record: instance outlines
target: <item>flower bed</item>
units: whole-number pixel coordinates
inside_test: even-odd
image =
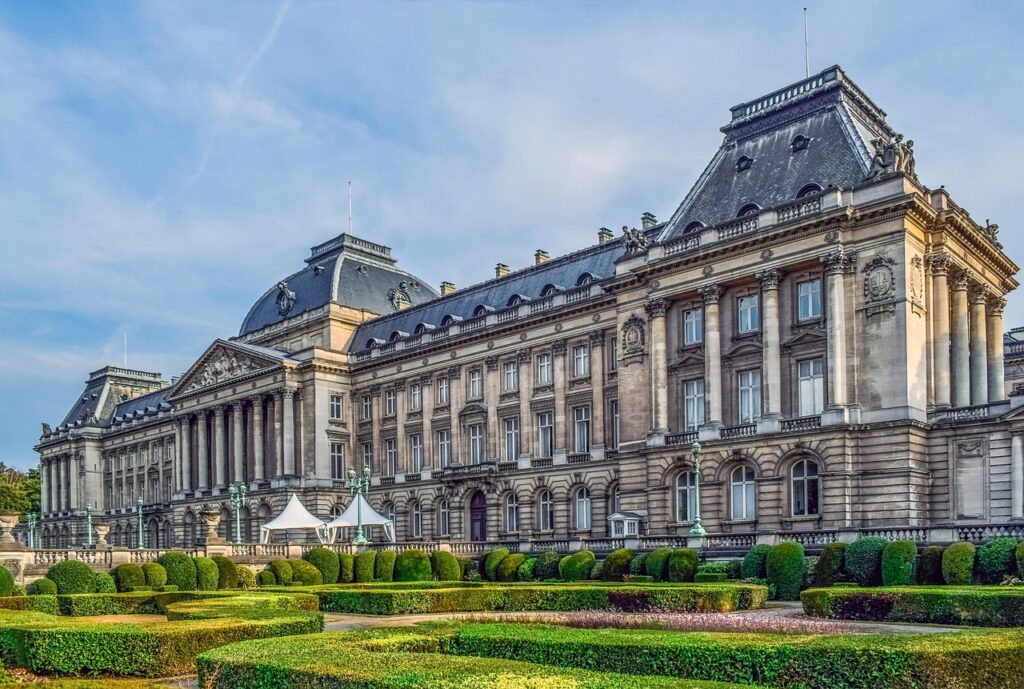
[[[1024,588],[996,586],[945,587],[935,586],[916,586],[912,587],[866,588],[845,587],[824,589],[810,589],[803,592],[801,598],[805,613],[811,616],[842,619],[1000,627],[1024,626]]]

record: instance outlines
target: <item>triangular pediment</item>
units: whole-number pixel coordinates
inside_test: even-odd
[[[691,365],[704,365],[705,359],[703,348],[692,348],[681,351],[680,356],[669,366],[673,370]]]
[[[781,347],[794,347],[806,344],[826,342],[827,336],[823,330],[805,330],[781,343]]]
[[[190,368],[176,385],[170,400],[189,396],[227,383],[249,378],[279,367],[288,357],[282,352],[261,347],[257,348],[251,346],[217,339]]]

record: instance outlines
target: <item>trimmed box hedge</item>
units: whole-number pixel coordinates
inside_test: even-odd
[[[1008,627],[1024,626],[1024,588],[996,586],[944,587],[914,586],[912,587],[810,589],[802,592],[801,599],[805,613],[811,616],[842,619],[898,622],[948,624],[969,626]]]

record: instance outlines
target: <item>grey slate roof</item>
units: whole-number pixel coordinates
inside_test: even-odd
[[[166,400],[174,386],[169,386],[155,392],[140,396],[118,404],[113,411],[110,419],[125,419],[135,415],[151,414],[163,410],[171,410],[171,405]]]
[[[666,226],[659,240],[665,241],[679,237],[695,222],[709,227],[734,219],[745,205],[754,204],[763,209],[792,202],[806,185],[853,187],[862,183],[869,169],[874,148],[871,142],[876,138],[889,138],[893,133],[884,120],[885,114],[836,66],[764,97],[733,107],[733,120],[721,129],[726,135],[721,147]],[[793,150],[793,143],[797,136],[809,137],[809,144],[802,150]],[[738,170],[736,164],[744,157],[752,159],[748,170]]]
[[[283,280],[295,295],[294,305],[284,314],[280,313],[277,301],[279,290],[276,284],[261,296],[244,320],[239,333],[242,336],[333,302],[378,314],[391,313],[394,309],[389,295],[403,283],[412,304],[418,304],[438,296],[436,291],[418,278],[396,267],[389,248],[342,233],[339,237],[312,248],[306,267]]]

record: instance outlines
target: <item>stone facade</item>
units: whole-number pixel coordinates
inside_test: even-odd
[[[304,268],[262,295],[236,338],[216,341],[188,372],[165,388],[156,374],[109,368],[93,373],[84,398],[55,430],[47,427],[38,447],[44,475],[43,543],[50,546],[84,543],[84,509],[109,522],[113,545],[134,546],[139,496],[149,547],[189,546],[201,539],[200,511],[220,508],[223,537],[231,524],[227,487],[245,483],[249,494],[240,518],[249,542],[295,491],[309,509],[325,519],[349,503],[343,480],[350,468],[372,468],[371,505],[394,515],[399,541],[506,542],[557,546],[617,537],[608,515],[632,512],[649,542],[687,536],[696,510],[692,443],[700,442],[700,514],[711,543],[741,549],[760,539],[787,537],[818,545],[854,532],[884,532],[918,539],[976,537],[1022,529],[1024,507],[1024,391],[1004,369],[1003,308],[1017,269],[1002,250],[995,225],[978,226],[944,189],[925,188],[916,175],[912,145],[887,126],[884,113],[837,67],[733,109],[724,144],[668,223],[649,215],[618,239],[602,228],[597,245],[553,260],[538,250],[535,265],[513,273],[499,263],[494,280],[454,292],[446,282],[439,294],[399,269],[387,248],[346,234],[313,248]]]

